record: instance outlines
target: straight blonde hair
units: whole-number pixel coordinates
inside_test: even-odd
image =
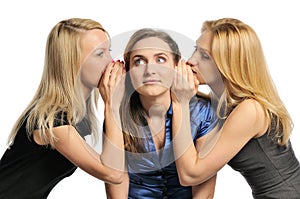
[[[95,110],[97,107],[97,103],[99,96],[99,90],[95,89],[89,98],[85,100],[82,89],[82,83],[80,78],[81,62],[81,50],[80,41],[83,32],[95,29],[99,29],[107,33],[103,28],[101,24],[93,20],[89,19],[72,18],[64,20],[55,25],[49,34],[46,45],[45,60],[43,74],[38,88],[32,100],[16,122],[8,138],[8,145],[11,146],[14,142],[17,133],[26,120],[26,128],[29,139],[35,129],[39,129],[39,137],[42,142],[48,143],[52,146],[57,139],[53,133],[53,127],[56,122],[63,124],[66,122],[71,125],[75,125],[82,120],[87,121],[95,142],[98,140],[98,128]],[[57,114],[63,114],[60,121],[56,121]]]
[[[268,70],[260,40],[255,32],[251,27],[237,19],[227,18],[217,20],[207,21],[203,23],[202,32],[209,31],[212,35],[212,56],[223,78],[225,86],[225,90],[219,101],[218,110],[218,114],[221,115],[221,110],[225,110],[222,114],[225,119],[235,107],[245,99],[255,99],[264,107],[265,113],[269,119],[269,133],[271,129],[275,130],[274,139],[281,145],[287,145],[293,128],[293,122],[284,104],[280,98]]]

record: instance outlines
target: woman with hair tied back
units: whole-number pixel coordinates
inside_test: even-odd
[[[123,178],[124,157],[123,146],[123,138],[118,119],[118,115],[121,99],[112,96],[116,88],[122,95],[122,86],[117,87],[118,83],[123,86],[122,76],[125,72],[122,62],[113,62],[110,53],[110,40],[107,31],[96,21],[89,19],[73,18],[61,21],[54,26],[49,35],[46,46],[45,63],[42,79],[34,97],[15,124],[9,137],[9,147],[1,158],[0,165],[0,198],[13,199],[17,198],[28,199],[37,199],[46,198],[55,185],[64,178],[70,175],[79,167],[91,175],[108,183],[121,183]],[[82,136],[92,134],[96,142],[99,131],[96,114],[96,107],[99,96],[99,90],[105,105],[104,115],[107,122],[103,148],[101,156],[87,144]],[[113,161],[109,158],[115,157]]]
[[[197,190],[201,192],[208,185],[211,189],[205,189],[208,196],[214,192],[214,188],[215,178],[195,187],[180,185],[175,164],[172,145],[172,114],[171,93],[170,88],[173,83],[174,75],[174,66],[185,63],[181,58],[181,54],[177,44],[168,33],[158,30],[145,28],[136,31],[130,38],[125,49],[124,56],[126,71],[126,85],[124,98],[121,104],[120,112],[124,141],[126,164],[127,172],[122,183],[117,185],[106,184],[106,190],[108,198],[121,199],[149,199],[166,198],[177,199],[191,199]],[[189,118],[191,118],[191,136],[195,145],[199,146],[202,140],[215,126],[218,120],[210,104],[210,100],[195,94],[189,104],[191,110]]]
[[[173,110],[173,137],[177,137],[173,144],[176,162],[180,181],[182,185],[190,186],[204,182],[213,176],[226,164],[230,165],[233,169],[238,171],[244,176],[251,188],[253,197],[257,199],[276,198],[280,199],[285,198],[293,199],[300,198],[300,165],[294,153],[290,140],[293,124],[288,112],[278,94],[268,71],[260,41],[254,30],[248,25],[239,20],[230,18],[223,18],[204,22],[200,36],[196,43],[196,50],[188,61],[189,66],[178,67],[176,79],[173,90],[177,97],[172,98]],[[188,149],[183,152],[182,147],[192,142],[189,126],[189,108],[187,104],[193,93],[193,86],[192,71],[198,78],[198,83],[209,85],[217,102],[216,112],[221,120],[214,145],[208,151],[203,148],[205,154],[198,153],[194,145],[190,144]],[[177,112],[182,112],[182,118],[179,118]],[[183,84],[186,80],[190,84]]]

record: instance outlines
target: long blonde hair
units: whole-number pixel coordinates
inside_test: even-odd
[[[18,131],[26,120],[26,129],[29,138],[32,134],[33,130],[39,129],[39,138],[45,143],[49,143],[52,147],[56,139],[53,133],[53,127],[56,115],[63,113],[61,125],[64,118],[69,125],[75,125],[84,119],[87,120],[95,142],[99,136],[97,136],[98,128],[95,111],[99,95],[98,89],[94,89],[94,93],[85,101],[82,89],[82,83],[80,78],[81,60],[81,49],[80,42],[82,33],[88,30],[99,29],[107,33],[99,23],[89,19],[72,18],[64,20],[55,25],[49,34],[46,45],[45,60],[43,73],[40,84],[32,100],[16,122],[9,136],[8,144],[12,145]]]
[[[203,22],[202,32],[209,31],[212,35],[212,46],[211,50],[212,56],[223,78],[225,86],[225,90],[219,101],[218,110],[220,115],[221,107],[225,108],[224,117],[226,118],[235,107],[245,99],[255,99],[264,107],[266,115],[269,119],[269,131],[274,128],[275,132],[274,137],[279,145],[287,145],[293,127],[293,123],[288,112],[279,96],[268,70],[260,40],[255,32],[251,27],[237,19],[227,18],[216,20]]]

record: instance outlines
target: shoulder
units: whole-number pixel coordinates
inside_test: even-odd
[[[191,99],[190,104],[190,116],[191,124],[196,126],[201,136],[207,133],[211,130],[218,124],[219,120],[214,108],[213,107],[211,101],[209,97],[204,97],[197,94]]]
[[[198,92],[195,96],[194,95],[190,101],[190,110],[191,114],[200,117],[207,117],[211,118],[211,117],[216,115],[212,105],[211,100],[209,97],[204,97],[200,95],[198,95]]]
[[[261,134],[266,132],[268,124],[265,109],[262,104],[260,104],[257,100],[253,99],[247,99],[243,101],[235,108],[233,110],[226,120],[231,123],[240,125],[253,130],[254,131],[256,135]]]
[[[238,105],[234,109],[231,114],[236,115],[241,115],[248,116],[250,120],[251,119],[254,119],[263,117],[265,113],[265,110],[263,106],[257,100],[253,99],[247,99],[243,101]]]
[[[209,108],[211,105],[211,100],[209,96],[202,95],[199,93],[198,93],[192,97],[190,101],[190,107],[193,106],[195,106],[205,108]]]
[[[61,142],[67,140],[71,138],[76,134],[78,134],[78,133],[75,127],[71,125],[61,125],[63,126],[54,127],[53,130],[53,134],[57,140],[56,141],[60,140],[59,141]]]

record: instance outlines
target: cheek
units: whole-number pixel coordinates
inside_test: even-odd
[[[198,73],[193,73],[195,78],[199,81],[199,84],[206,84],[206,82],[203,77],[201,73],[198,71],[196,72]]]
[[[207,84],[213,83],[220,78],[220,74],[218,70],[214,64],[200,64],[198,69],[199,69],[200,73],[200,77],[201,75],[203,79]]]
[[[168,88],[170,88],[173,83],[174,79],[174,75],[175,71],[173,68],[168,68],[164,70],[160,73],[161,79],[163,83],[163,85],[167,87]]]
[[[213,82],[214,78],[214,74],[210,68],[205,67],[201,67],[200,65],[199,69],[200,67],[200,74],[201,74],[200,76],[204,79],[202,80],[208,84]]]
[[[129,72],[131,81],[134,88],[136,89],[142,85],[143,69],[142,71],[141,67],[135,67],[131,68]]]
[[[96,59],[87,59],[83,65],[82,66],[81,71],[81,75],[82,81],[83,81],[92,85],[97,85],[107,65],[107,63]]]
[[[102,65],[102,66],[96,63],[90,62],[92,63],[85,63],[82,68],[82,72],[86,75],[89,76],[87,75],[93,76],[102,74],[103,70],[104,72],[105,66]]]

